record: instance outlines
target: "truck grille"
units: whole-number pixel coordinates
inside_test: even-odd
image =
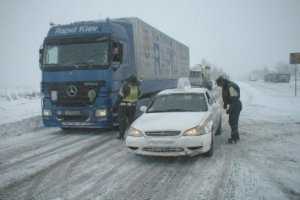
[[[172,152],[183,152],[184,150],[183,148],[179,147],[145,147],[144,146],[143,151],[152,152],[167,152],[165,153]]]
[[[86,106],[94,104],[94,103],[99,92],[101,87],[105,85],[105,81],[100,81],[96,82],[74,82],[52,83],[43,83],[47,89],[48,94],[50,95],[50,100],[51,98],[51,92],[56,90],[57,94],[57,100],[55,101],[51,100],[54,105],[66,107],[79,107]]]
[[[180,134],[182,132],[178,131],[147,131],[144,133],[148,136],[176,136]]]

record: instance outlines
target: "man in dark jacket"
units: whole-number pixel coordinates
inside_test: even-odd
[[[136,104],[138,100],[138,99],[141,95],[141,92],[139,82],[136,76],[132,74],[126,81],[122,86],[120,89],[118,99],[116,103],[116,106],[118,106],[118,113],[119,129],[119,133],[118,138],[120,139],[124,139],[124,135],[126,130],[134,120],[135,118]]]
[[[231,138],[227,139],[229,143],[235,143],[240,139],[239,135],[238,126],[239,116],[242,109],[242,104],[240,100],[240,89],[238,85],[233,82],[226,79],[221,76],[216,80],[217,85],[222,88],[222,96],[224,104],[224,108],[229,115],[229,124],[231,128]]]

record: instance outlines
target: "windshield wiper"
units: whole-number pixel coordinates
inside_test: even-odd
[[[76,63],[72,65],[77,68],[80,67],[86,67],[84,66],[89,67],[95,63],[93,62],[79,62],[81,63]]]

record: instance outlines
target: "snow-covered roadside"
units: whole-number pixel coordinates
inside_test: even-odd
[[[28,118],[40,115],[41,113],[41,102],[40,98],[35,98],[37,99],[20,99],[12,101],[6,101],[4,100],[0,101],[0,125],[8,123],[10,123],[22,120]]]
[[[1,140],[3,140],[9,137],[15,136],[19,136],[25,134],[29,132],[37,131],[37,130],[42,128],[43,127],[42,120],[41,116],[34,116],[36,117],[32,117],[21,120],[15,121],[16,122],[7,123],[0,125],[0,134]]]
[[[27,132],[32,131],[40,127],[41,127],[41,104],[40,95],[38,89],[28,88],[22,88],[13,88],[9,89],[5,88],[0,88],[0,136],[3,141],[4,137],[21,135]]]
[[[293,91],[289,84],[279,84],[259,82],[239,82],[241,90],[241,98],[243,102],[244,108],[241,114],[240,123],[240,128],[241,140],[232,151],[232,159],[230,169],[230,173],[226,178],[224,182],[224,190],[219,194],[220,199],[276,199],[280,200],[287,199],[300,199],[300,158],[299,154],[300,150],[300,97],[293,97]]]
[[[285,83],[267,83],[260,81],[256,82],[238,82],[241,88],[241,98],[244,105],[244,110],[241,114],[241,118],[242,117],[253,120],[259,120],[272,122],[287,123],[293,123],[300,122],[300,88],[299,88],[297,97],[294,96],[293,85]]]
[[[38,92],[34,92],[34,90],[14,90],[16,89],[8,90],[0,89],[0,125],[14,122],[23,120],[24,119],[37,116],[41,114],[41,101]]]

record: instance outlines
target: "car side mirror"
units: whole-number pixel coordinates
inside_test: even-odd
[[[141,106],[140,109],[141,112],[145,113],[147,109],[147,107],[145,106]]]

